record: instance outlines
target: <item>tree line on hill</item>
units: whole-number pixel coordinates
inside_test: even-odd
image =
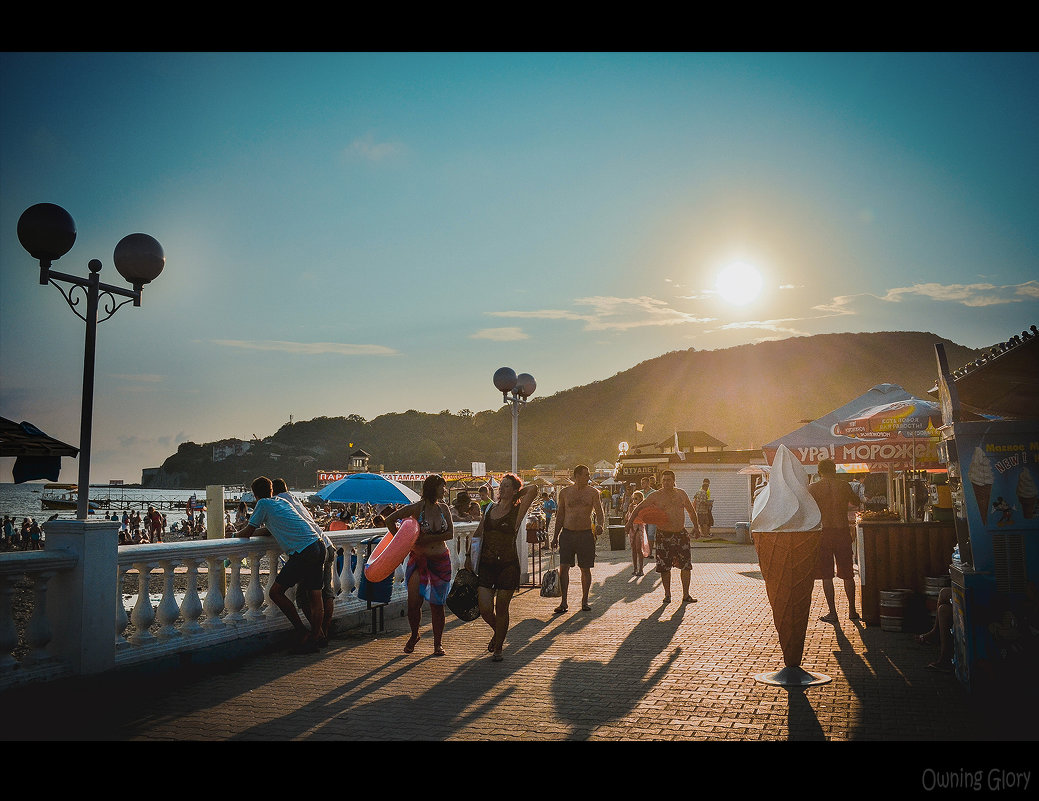
[[[547,464],[567,465],[617,459],[617,444],[623,440],[634,445],[661,442],[678,430],[701,430],[726,443],[729,449],[754,449],[838,407],[879,383],[893,383],[924,399],[937,379],[933,343],[944,342],[952,366],[964,365],[982,353],[926,332],[882,332],[799,337],[710,351],[678,350],[640,363],[609,378],[529,401],[520,416],[519,467]],[[230,441],[200,444],[185,442],[164,463],[151,485],[192,487],[246,484],[257,474],[282,475],[295,487],[313,487],[317,470],[345,470],[351,453],[360,448],[370,455],[370,469],[389,472],[468,471],[473,462],[483,462],[491,471],[508,469],[511,464],[511,410],[505,404],[496,410],[428,413],[411,410],[383,414],[370,421],[358,415],[316,418],[284,425],[268,437],[251,443],[246,454],[213,461],[213,447]]]

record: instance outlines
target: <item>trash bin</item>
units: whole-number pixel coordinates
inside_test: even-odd
[[[625,526],[621,525],[609,525],[610,547],[612,551],[625,550],[626,546],[625,539]]]
[[[739,543],[750,544],[749,527],[749,523],[745,522],[738,522],[735,524],[736,536],[736,541]]]

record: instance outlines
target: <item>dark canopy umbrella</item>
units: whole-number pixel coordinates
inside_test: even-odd
[[[0,457],[16,457],[13,473],[14,483],[20,483],[36,479],[46,479],[57,482],[60,472],[60,456],[78,456],[79,449],[48,436],[34,425],[24,421],[19,424],[0,416]]]

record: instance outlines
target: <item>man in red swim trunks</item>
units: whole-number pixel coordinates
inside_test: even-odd
[[[834,566],[836,561],[836,575],[843,580],[849,604],[849,620],[859,620],[855,605],[855,590],[851,541],[847,512],[849,503],[858,507],[861,501],[848,483],[837,478],[835,463],[829,459],[823,459],[818,466],[818,480],[808,486],[808,490],[819,506],[821,514],[822,530],[816,576],[823,584],[824,595],[829,609],[828,614],[819,619],[826,623],[838,623],[838,617],[835,605]]]
[[[656,571],[660,573],[664,590],[664,604],[671,603],[671,570],[675,567],[679,568],[683,594],[683,603],[695,603],[696,599],[690,595],[691,570],[691,559],[690,538],[684,526],[685,516],[688,511],[695,532],[699,533],[696,511],[686,492],[675,487],[676,479],[673,470],[664,470],[660,475],[661,487],[629,512],[628,521],[634,521],[641,510],[647,507],[657,507],[665,512],[668,520],[668,524],[658,524],[655,543]]]

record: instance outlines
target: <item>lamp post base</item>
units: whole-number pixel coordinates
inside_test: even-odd
[[[833,679],[825,674],[808,672],[797,666],[791,666],[774,672],[754,674],[753,678],[760,682],[776,686],[797,687],[815,686],[828,683]]]

